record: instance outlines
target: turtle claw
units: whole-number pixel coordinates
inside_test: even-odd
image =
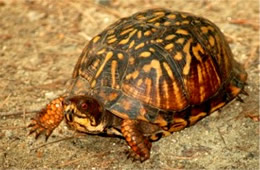
[[[35,133],[35,139],[36,139],[42,134],[46,135],[45,136],[45,140],[47,141],[49,137],[52,133],[55,128],[60,124],[63,119],[64,116],[63,111],[64,110],[63,106],[63,102],[64,98],[60,97],[61,98],[54,99],[51,103],[47,105],[46,109],[44,109],[38,114],[36,118],[33,118],[31,122],[27,127],[30,128],[29,135]]]
[[[47,141],[49,137],[52,133],[54,129],[46,129],[45,127],[41,126],[40,122],[37,122],[37,121],[33,119],[31,124],[30,124],[26,127],[31,128],[28,135],[30,135],[34,133],[35,133],[35,139],[38,139],[40,135],[44,134],[45,136],[45,141]]]
[[[146,160],[148,160],[144,157],[142,157],[136,153],[132,150],[128,150],[126,154],[127,154],[127,159],[131,159],[132,161],[133,162],[140,161],[141,163],[145,161]]]

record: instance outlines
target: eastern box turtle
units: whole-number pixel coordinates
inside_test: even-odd
[[[75,67],[72,78],[73,82],[68,93],[52,101],[30,124],[30,133],[35,133],[37,137],[44,132],[46,139],[64,118],[69,126],[78,131],[90,134],[105,134],[109,136],[122,136],[131,148],[130,157],[144,161],[150,157],[151,142],[192,125],[212,112],[222,107],[242,93],[247,94],[243,89],[247,78],[247,74],[240,64],[234,60],[229,46],[223,34],[217,26],[208,20],[185,12],[175,12],[164,9],[150,9],[119,20],[91,40],[83,51]]]

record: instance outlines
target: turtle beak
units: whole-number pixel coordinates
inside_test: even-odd
[[[70,100],[66,99],[65,99],[64,103],[65,107],[65,116],[67,120],[67,121],[72,122],[73,120],[73,115],[77,112],[77,108],[76,107]]]

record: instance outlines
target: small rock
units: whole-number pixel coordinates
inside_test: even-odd
[[[53,92],[47,92],[46,91],[45,96],[47,99],[52,99],[56,97],[55,93]]]
[[[27,16],[30,21],[33,22],[41,19],[47,16],[46,15],[45,13],[40,13],[36,11],[31,11],[29,12],[28,12]]]
[[[13,135],[12,131],[11,130],[7,130],[5,133],[5,135],[7,138],[11,138]]]

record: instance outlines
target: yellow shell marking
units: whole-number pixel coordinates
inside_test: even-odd
[[[175,82],[174,80],[173,85],[175,100],[174,107],[178,109],[182,109],[184,105],[186,105],[187,102],[185,100],[185,103],[182,99],[182,92],[181,92],[179,87],[176,81]]]
[[[187,126],[187,121],[183,120],[185,119],[179,118],[174,118],[174,123],[170,128],[168,131],[172,133],[173,132],[179,131],[183,129]]]
[[[91,88],[95,87],[96,83],[96,80],[93,80],[91,84]]]
[[[148,30],[144,32],[144,36],[150,36],[152,32],[149,30]]]
[[[140,14],[135,17],[139,20],[145,20],[147,18],[143,16],[145,15]]]
[[[116,74],[117,66],[118,64],[116,60],[113,60],[111,64],[111,72],[112,84],[112,88],[116,88],[117,87],[116,78]]]
[[[124,25],[122,29],[123,30],[125,30],[133,26],[133,24],[129,23],[125,25]]]
[[[220,103],[217,105],[211,108],[210,112],[214,112],[216,110],[220,108],[226,104],[227,103],[224,102]]]
[[[179,29],[175,32],[178,34],[187,35],[189,34],[187,30],[183,29]]]
[[[182,19],[183,18],[187,18],[187,15],[183,14],[181,14]]]
[[[95,43],[102,37],[99,36],[97,36],[93,38],[93,43]]]
[[[165,12],[159,11],[158,12],[154,12],[154,15],[163,16],[165,15]]]
[[[97,58],[91,66],[93,70],[94,69],[95,69],[95,71],[98,66],[100,62],[99,58],[98,60]]]
[[[195,57],[198,61],[202,62],[202,59],[199,53],[199,50],[203,55],[204,51],[200,44],[198,42],[197,45],[192,47],[192,51]]]
[[[111,44],[117,41],[117,38],[113,38],[109,40],[106,42],[109,44]]]
[[[128,43],[128,42],[130,39],[137,31],[135,28],[131,33],[130,31],[128,38],[124,39],[119,42],[119,44],[123,45],[127,43]]]
[[[209,36],[209,42],[212,47],[215,45],[215,41],[213,37],[214,36]]]
[[[115,34],[113,34],[109,36],[106,38],[109,40],[115,38]]]
[[[175,54],[173,58],[178,61],[182,60],[182,56],[183,57],[181,52],[178,51],[176,54],[176,56]]]
[[[146,93],[145,91],[146,95],[143,97],[145,97],[145,100],[146,103],[149,103],[150,98],[148,97],[146,97],[145,96],[150,96],[152,85],[152,80],[150,78],[146,78],[145,81],[146,89]]]
[[[214,28],[210,26],[202,26],[201,29],[202,32],[206,34],[206,32],[207,34],[210,29],[213,33],[214,32]]]
[[[172,43],[168,44],[164,47],[166,50],[169,50],[173,48],[174,46],[174,44]]]
[[[126,76],[126,80],[128,80],[132,78],[132,79],[136,79],[138,77],[139,73],[139,71],[134,71],[134,72],[129,74]]]
[[[150,47],[149,50],[149,51],[154,52],[155,52],[155,49]]]
[[[184,38],[179,38],[176,42],[176,43],[183,44],[185,40]]]
[[[120,35],[124,35],[132,31],[133,30],[135,29],[133,28],[129,28],[125,30],[120,33]]]
[[[143,43],[138,44],[135,48],[136,51],[138,49],[144,47],[145,44]]]
[[[171,35],[167,35],[165,38],[165,40],[171,40],[177,36],[174,34],[169,34]]]
[[[146,58],[147,57],[151,56],[151,52],[147,51],[145,51],[143,52],[138,56]]]
[[[199,85],[200,101],[202,102],[204,99],[206,95],[206,92],[204,87],[205,85],[204,84],[203,73],[201,73],[205,71],[203,70],[202,72],[202,69],[200,65],[198,63],[197,67],[198,77]]]
[[[192,56],[191,56],[189,51],[192,40],[193,39],[189,39],[187,43],[185,45],[183,49],[183,50],[186,54],[186,63],[183,69],[183,73],[184,75],[188,75],[190,70],[190,66],[192,58]]]
[[[111,51],[109,51],[106,56],[103,63],[102,64],[96,74],[95,78],[99,77],[99,76],[103,70],[104,68],[104,67],[108,61],[112,58],[113,54],[113,52]]]
[[[181,22],[183,23],[181,24],[187,24],[191,23],[187,20],[185,20]]]
[[[167,14],[167,18],[171,19],[175,19],[176,17],[176,15],[172,14],[168,15]]]
[[[97,52],[98,55],[104,54],[102,53],[106,52],[106,48],[104,48]]]
[[[169,93],[169,89],[168,84],[166,80],[164,80],[163,83],[162,87],[163,91],[164,97],[166,100],[164,104],[165,104],[165,108],[168,109],[170,108],[170,102],[169,97],[170,99],[169,95],[168,91]]]
[[[143,79],[139,79],[137,82],[137,86],[139,87],[143,82]]]
[[[165,15],[163,14],[164,15],[159,15],[153,18],[148,20],[149,21],[146,21],[151,23],[163,17]]]
[[[163,23],[164,26],[168,26],[171,25],[171,22],[167,21]]]
[[[190,124],[191,125],[195,124],[199,119],[206,116],[208,114],[205,112],[200,112],[200,113],[194,116],[190,116],[189,118]]]
[[[164,41],[161,39],[156,39],[157,44],[158,43],[162,43]]]
[[[162,71],[161,66],[159,61],[155,59],[153,59],[150,64],[148,64],[144,65],[143,70],[146,72],[150,72],[151,68],[154,68],[156,71],[156,83],[155,87],[159,87],[160,79],[160,78],[162,75]],[[160,106],[160,100],[161,100],[159,91],[157,88],[156,93],[156,104],[155,104],[156,106]]]
[[[173,82],[174,80],[174,78],[173,73],[169,65],[165,62],[163,62],[163,66],[165,69],[167,73],[171,79]]]
[[[157,32],[157,29],[155,28],[150,29],[153,31],[151,32]]]
[[[154,122],[154,123],[160,125],[158,126],[163,127],[167,126],[168,122],[159,114]]]
[[[135,58],[134,57],[130,57],[129,60],[129,64],[132,65],[134,64],[135,60]]]
[[[130,43],[128,48],[130,49],[134,46],[135,42],[136,41],[132,40],[131,43]]]
[[[108,29],[108,35],[113,34],[114,34],[115,30],[114,29],[110,29],[109,31]]]
[[[142,36],[142,31],[139,30],[137,33],[137,37],[139,40]]]
[[[161,23],[157,22],[153,25],[159,27],[161,25],[159,24]]]
[[[118,53],[117,55],[120,60],[122,60],[124,57],[122,53]]]

